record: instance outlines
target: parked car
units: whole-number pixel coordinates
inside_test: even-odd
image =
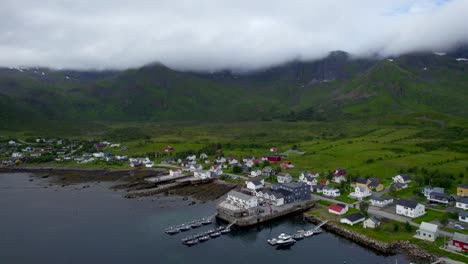
[[[454,227],[455,228],[460,230],[464,230],[465,228],[459,224],[455,224]]]

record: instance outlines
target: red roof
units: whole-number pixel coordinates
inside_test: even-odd
[[[174,168],[170,170],[174,172],[181,171],[181,169],[179,168]]]
[[[333,204],[329,206],[329,209],[337,212],[341,213],[341,212],[344,208],[338,205],[334,204]]]
[[[175,149],[171,146],[168,146],[163,149],[166,151],[172,151]]]

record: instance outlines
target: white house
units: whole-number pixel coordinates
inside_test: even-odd
[[[194,171],[198,170],[202,170],[203,168],[201,164],[193,164],[189,166],[189,170],[194,172]]]
[[[365,220],[365,216],[361,213],[353,213],[355,214],[351,214],[345,217],[340,219],[340,223],[342,223],[347,224],[352,226],[360,222],[362,222]]]
[[[409,200],[403,199],[401,199],[397,201],[396,210],[396,214],[402,215],[405,216],[412,218],[416,218],[425,214],[425,206],[416,202]]]
[[[102,152],[95,152],[97,153],[93,153],[92,156],[94,156],[96,158],[104,158],[105,154]]]
[[[284,203],[284,196],[280,193],[275,191],[267,190],[258,190],[255,195],[264,201],[266,201],[272,205],[279,206],[283,205]]]
[[[119,147],[122,145],[119,143],[114,143],[110,145],[110,147],[115,148],[115,147]]]
[[[371,205],[379,207],[384,207],[388,205],[393,203],[393,198],[389,196],[385,196],[383,197],[374,197],[370,199],[370,201]]]
[[[241,208],[248,209],[258,206],[258,199],[256,196],[252,196],[236,191],[230,191],[227,195],[226,201],[236,206]]]
[[[244,165],[250,168],[254,166],[255,164],[256,163],[252,160],[248,160],[244,162]]]
[[[347,205],[341,204],[333,204],[329,206],[329,213],[334,214],[341,215],[346,214],[349,208]]]
[[[226,159],[223,157],[218,157],[216,160],[217,163],[222,163],[226,162]]]
[[[23,157],[23,154],[19,152],[13,152],[11,156],[11,157],[15,158],[19,158]]]
[[[374,229],[380,225],[381,223],[381,222],[377,217],[373,216],[363,222],[363,227],[366,228],[370,228]]]
[[[208,157],[208,155],[204,153],[201,153],[199,157],[201,158],[199,159],[207,159]]]
[[[148,162],[150,163],[145,163],[145,167],[147,167],[151,168],[155,165],[154,164],[153,162]]]
[[[338,183],[345,182],[347,181],[345,175],[341,175],[335,174],[332,179],[333,182]]]
[[[430,241],[432,242],[436,240],[439,235],[438,228],[438,226],[437,225],[425,222],[421,222],[419,229],[416,231],[416,235],[413,237],[420,239]]]
[[[354,188],[354,192],[350,193],[349,197],[352,198],[356,199],[361,200],[372,195],[372,193],[368,187],[364,186],[357,186]]]
[[[394,182],[397,183],[405,183],[407,184],[411,182],[411,177],[409,175],[405,174],[401,174],[397,175],[393,177],[392,177]]]
[[[182,175],[182,170],[178,168],[174,168],[169,170],[169,175],[172,176],[178,176]]]
[[[456,202],[456,208],[459,208],[464,210],[468,210],[468,197],[463,197],[459,198]]]
[[[421,192],[425,197],[429,198],[431,192],[444,193],[444,188],[435,187],[429,186],[427,186],[423,188]]]
[[[277,175],[277,179],[278,183],[290,183],[292,180],[292,176],[290,174],[286,173],[278,173]]]
[[[249,189],[255,191],[259,190],[263,188],[264,188],[264,179],[260,178],[254,178],[256,179],[251,179],[246,181],[246,185],[247,189]]]
[[[13,146],[17,144],[14,140],[12,140],[8,141],[9,146],[10,145],[14,145]]]
[[[196,159],[196,155],[189,155],[189,157],[188,155],[186,159],[190,161],[195,161]]]
[[[217,176],[221,176],[223,174],[223,170],[221,165],[213,165],[212,167],[211,165],[210,171],[214,173]]]
[[[342,194],[340,194],[340,190],[334,187],[329,186],[325,186],[323,189],[323,192],[322,192],[324,196],[333,197],[338,197]]]
[[[262,171],[258,169],[254,169],[256,170],[252,170],[250,174],[251,177],[257,177],[262,176]]]
[[[459,221],[463,222],[468,223],[468,212],[466,211],[460,211],[459,214]]]
[[[228,164],[231,165],[238,165],[239,163],[237,159],[233,158],[229,160]]]
[[[212,177],[212,172],[203,170],[195,170],[194,173],[194,177],[202,179],[208,179]]]
[[[308,173],[304,172],[300,174],[299,179],[301,181],[311,186],[317,185],[318,183],[317,178]],[[318,173],[317,174],[318,176]]]

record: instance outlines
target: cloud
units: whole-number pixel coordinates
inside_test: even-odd
[[[0,7],[0,66],[43,66],[55,68],[84,69],[121,69],[137,67],[154,62],[160,62],[170,67],[184,70],[255,69],[285,62],[293,59],[312,60],[321,58],[334,50],[344,50],[359,56],[379,55],[391,56],[414,51],[433,50],[444,51],[462,43],[468,43],[468,24],[466,20],[467,0],[442,1],[438,0],[391,0],[331,1],[311,0],[284,1],[264,0],[253,1],[239,0],[235,1],[207,0],[142,0],[138,1],[124,0],[43,0],[2,0]]]

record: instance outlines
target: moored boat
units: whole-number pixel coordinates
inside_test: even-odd
[[[295,240],[299,240],[304,239],[304,234],[298,233],[299,234],[295,234],[291,237]]]
[[[267,242],[271,245],[273,246],[277,244],[278,239],[274,238],[270,239],[268,239]]]
[[[211,237],[213,238],[218,237],[221,235],[221,232],[213,232],[215,233],[211,233],[210,236]]]
[[[230,228],[226,228],[224,230],[223,228],[220,232],[222,233],[220,234],[226,234],[230,232],[231,231]]]
[[[305,237],[309,237],[313,235],[315,233],[311,230],[309,230],[305,232],[304,235]]]
[[[291,238],[291,236],[289,235],[287,235],[283,233],[279,235],[278,238],[283,240],[287,240]]]
[[[170,235],[176,234],[180,232],[180,229],[176,228],[168,230],[165,232]]]
[[[192,228],[197,228],[202,226],[203,225],[199,222],[196,222],[192,224],[191,225]]]
[[[184,225],[180,227],[180,231],[184,232],[190,230],[191,228],[191,227],[187,225]]]
[[[199,243],[199,239],[191,239],[193,240],[189,240],[185,242],[186,245],[191,246],[196,244]]]
[[[276,241],[276,244],[278,247],[287,246],[293,245],[297,241],[291,238],[287,239],[280,239]]]
[[[206,235],[207,236],[203,236],[199,238],[199,241],[202,242],[209,240],[210,237]]]
[[[211,224],[211,220],[209,219],[202,219],[201,223],[203,224],[201,225],[206,225]]]

